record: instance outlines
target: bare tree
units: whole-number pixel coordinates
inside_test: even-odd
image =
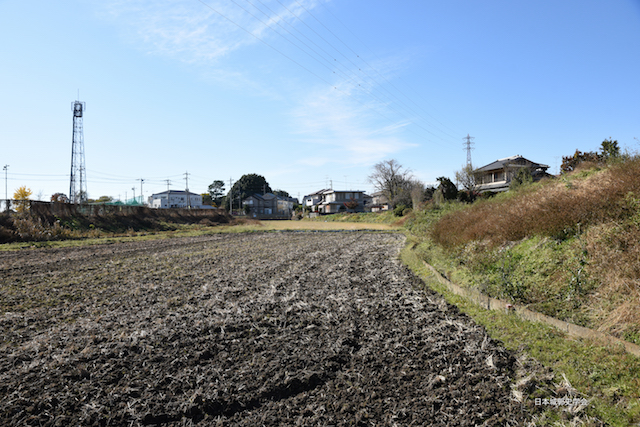
[[[382,192],[387,199],[393,208],[404,199],[411,201],[411,191],[413,178],[410,170],[402,167],[395,159],[391,159],[380,162],[374,165],[372,174],[368,177],[369,182],[373,184],[376,190]]]
[[[412,187],[410,191],[411,198],[412,204],[414,210],[418,208],[425,200],[425,187],[423,183],[417,180],[412,180]]]
[[[478,183],[477,180],[477,175],[474,170],[472,166],[469,164],[465,166],[459,171],[456,171],[455,174],[456,180],[463,189],[467,191],[473,191]]]

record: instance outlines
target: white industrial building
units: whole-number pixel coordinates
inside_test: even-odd
[[[185,208],[202,209],[203,207],[201,195],[185,191],[173,190],[169,190],[151,195],[148,199],[148,203],[151,208],[158,208],[162,209],[171,208]]]

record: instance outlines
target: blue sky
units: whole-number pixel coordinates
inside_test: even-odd
[[[0,2],[0,166],[8,165],[9,197],[19,185],[26,185],[44,200],[56,192],[69,193],[72,122],[71,103],[78,98],[85,103],[84,136],[89,197],[131,197],[143,177],[145,196],[167,189],[168,178],[172,189],[185,189],[184,172],[189,172],[189,189],[201,194],[213,180],[236,180],[248,172],[264,175],[271,186],[300,197],[333,183],[333,188],[374,191],[366,179],[375,163],[394,158],[426,184],[443,175],[450,177],[467,162],[462,140],[468,133],[476,139],[472,160],[476,167],[516,153],[549,166],[555,173],[563,155],[597,149],[603,138],[616,138],[624,149],[640,150],[640,3],[638,0],[441,1],[315,0],[99,0],[57,2],[4,0]]]

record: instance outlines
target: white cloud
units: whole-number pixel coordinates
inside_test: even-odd
[[[264,64],[243,62],[235,63],[230,56],[260,42],[256,37],[278,47],[283,40],[248,12],[274,27],[276,21],[284,27],[303,26],[297,19],[310,19],[307,10],[313,10],[321,0],[291,0],[284,7],[280,0],[201,0],[205,3],[189,0],[168,0],[158,3],[145,0],[107,0],[99,5],[104,17],[115,24],[130,42],[151,54],[169,57],[184,63],[199,65],[204,78],[275,99],[283,97],[302,100],[293,115],[293,130],[302,135],[312,154],[297,161],[304,166],[335,164],[366,166],[406,149],[416,146],[403,140],[400,133],[410,122],[389,107],[394,101],[382,89],[407,59],[403,56],[371,60],[372,69],[366,64],[342,64],[340,74],[329,74],[338,78],[330,87],[290,63],[286,64],[297,72],[294,77],[279,75]],[[325,76],[326,71],[312,69],[314,74]],[[261,8],[265,15],[257,10],[256,6]],[[310,80],[320,85],[309,84]]]
[[[186,63],[209,63],[241,48],[259,42],[258,38],[266,40],[277,36],[266,27],[264,23],[275,27],[275,22],[284,20],[283,16],[289,16],[289,21],[293,20],[292,15],[275,0],[263,1],[273,12],[261,5],[266,16],[250,4],[243,1],[232,2],[219,0],[188,1],[184,0],[167,0],[159,3],[145,0],[110,0],[96,3],[102,16],[116,24],[133,43],[141,43],[146,52],[172,57]],[[296,0],[286,8],[297,14],[301,14],[302,8]],[[318,3],[314,0],[300,0],[306,9],[313,9]]]
[[[383,124],[388,121],[386,106],[378,102],[358,100],[357,95],[352,96],[343,91],[323,88],[310,93],[293,114],[295,126],[299,134],[305,136],[305,141],[311,148],[313,143],[324,146],[317,152],[325,152],[320,157],[325,164],[329,158],[336,163],[358,165],[370,165],[398,152],[417,146],[402,140],[400,133],[409,123],[404,120]],[[311,158],[299,159],[300,163],[309,164]]]

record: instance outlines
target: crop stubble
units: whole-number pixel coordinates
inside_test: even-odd
[[[5,425],[225,425],[232,426],[325,425],[516,425],[524,420],[526,410],[511,398],[510,384],[516,362],[511,354],[489,338],[485,331],[433,293],[418,289],[420,281],[395,259],[405,239],[397,234],[349,233],[264,233],[219,235],[63,249],[0,253],[0,332],[0,424]]]

